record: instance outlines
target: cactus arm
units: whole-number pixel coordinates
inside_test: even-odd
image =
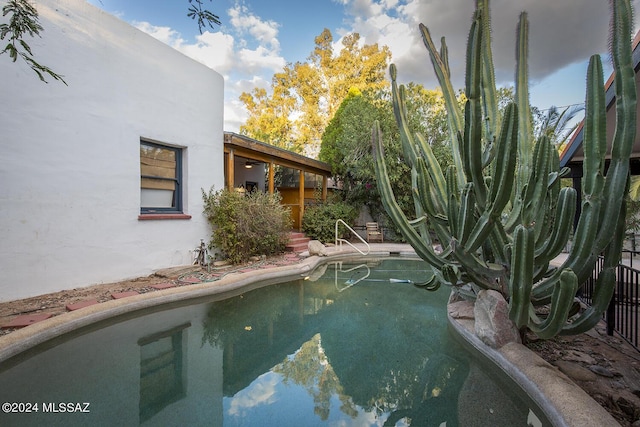
[[[603,268],[596,281],[592,302],[589,308],[582,313],[569,324],[565,325],[561,334],[578,334],[587,331],[597,324],[602,317],[602,313],[606,310],[614,294],[616,283],[616,271],[624,241],[625,231],[625,204],[623,201],[616,226],[613,232],[613,238],[605,251]]]
[[[457,183],[454,170],[452,166],[447,168],[446,175],[446,189],[449,199],[447,206],[448,212],[449,225],[451,232],[451,236],[460,238],[460,216],[461,212],[460,205],[460,198],[458,192]]]
[[[410,166],[413,167],[417,156],[414,148],[415,144],[408,125],[405,102],[404,87],[398,88],[396,79],[397,77],[397,69],[395,64],[391,64],[389,68],[392,82],[392,90],[393,110],[396,121],[398,125],[404,155]]]
[[[455,194],[450,194],[449,201],[447,206],[448,210],[448,223],[451,234],[453,238],[459,237],[460,233],[459,226],[460,225],[459,218],[460,208],[460,204]]]
[[[534,237],[533,230],[518,224],[514,232],[514,241],[511,262],[511,276],[509,282],[509,291],[510,295],[509,304],[509,315],[511,319],[519,329],[527,325],[529,320],[529,311],[531,287],[532,287],[534,250]]]
[[[441,42],[440,55],[442,62],[444,65],[444,74],[448,77],[446,78],[450,78],[451,73],[450,72],[449,63],[448,52],[448,48],[446,44],[445,37],[441,37]]]
[[[424,158],[418,157],[416,160],[414,168],[416,177],[416,188],[418,193],[418,197],[427,213],[432,216],[446,216],[446,206],[444,202],[441,198],[431,177],[427,168]]]
[[[434,273],[434,275],[430,277],[426,280],[421,282],[417,282],[413,283],[413,285],[422,289],[429,291],[437,291],[440,287],[442,282],[438,279],[436,275]]]
[[[615,288],[615,270],[605,270],[601,271],[596,281],[596,286],[591,306],[582,313],[574,320],[570,323],[566,324],[559,333],[562,335],[570,335],[579,334],[587,331],[594,327],[602,318],[602,313],[606,310],[610,300],[613,296]]]
[[[507,255],[506,248],[510,242],[509,238],[504,231],[504,229],[499,221],[498,221],[489,236],[490,244],[492,249],[493,257],[494,262],[498,264],[507,265],[509,264],[509,256]]]
[[[509,200],[513,185],[516,161],[516,135],[518,127],[517,106],[510,104],[506,110],[498,142],[496,158],[496,166],[493,170],[494,175],[492,176],[489,195],[490,199],[489,205],[476,223],[468,240],[461,240],[468,251],[472,252],[480,246],[491,232],[493,227],[499,222],[499,216]]]
[[[432,39],[428,28],[420,23],[419,28],[425,45],[429,53],[434,70],[439,83],[442,90],[449,124],[454,165],[456,169],[456,173],[459,187],[462,187],[466,181],[464,174],[462,159],[460,155],[460,145],[457,136],[458,132],[463,129],[463,116],[458,103],[457,98],[449,77],[449,66],[438,53]]]
[[[463,190],[460,207],[460,213],[458,217],[459,224],[458,227],[459,233],[456,237],[462,242],[465,242],[470,234],[474,224],[476,223],[475,212],[475,198],[473,190],[473,184],[468,182]]]
[[[496,264],[486,264],[481,260],[472,254],[464,250],[454,239],[451,244],[453,256],[465,270],[468,275],[474,279],[474,283],[485,289],[493,289],[502,292],[499,286],[499,279],[505,277],[506,272],[504,267]]]
[[[511,202],[511,209],[507,217],[504,221],[504,227],[507,232],[511,233],[514,229],[517,224],[520,223],[521,216],[523,204],[522,196],[518,194],[517,187],[518,182],[516,180],[516,188],[513,196]]]
[[[409,225],[416,230],[423,239],[426,246],[427,245],[432,246],[432,242],[428,226],[428,217],[422,208],[420,201],[413,197],[414,209],[416,215],[416,219],[409,221]],[[411,172],[412,176],[412,188],[415,188],[417,184],[417,178],[415,175],[413,168]]]
[[[489,198],[490,208],[494,215],[501,213],[508,202],[512,191],[515,173],[517,148],[517,142],[518,116],[516,104],[511,103],[507,106],[502,128],[498,139],[497,148],[496,162],[492,172],[492,177],[489,192]]]
[[[530,172],[530,168],[532,132],[530,118],[531,114],[529,104],[528,73],[528,40],[529,26],[526,12],[522,12],[518,24],[518,32],[516,54],[516,80],[515,95],[518,108],[523,119],[518,122],[519,130],[519,162],[518,180],[519,184],[518,188],[521,189],[528,183]]]
[[[585,157],[592,156],[589,161],[590,175],[583,178],[584,188],[590,189],[591,195],[586,193],[572,251],[564,266],[572,268],[582,284],[589,276],[598,254],[602,252],[612,239],[611,229],[615,226],[624,195],[629,169],[628,159],[634,142],[636,130],[636,113],[637,99],[629,35],[630,16],[628,1],[616,0],[614,4],[614,26],[612,48],[614,64],[616,95],[616,128],[613,142],[611,163],[602,189],[598,172],[603,169],[602,140],[604,126],[599,120],[590,120],[586,123],[584,145]],[[589,65],[585,117],[603,115],[603,104],[600,93],[605,92],[600,70],[601,65],[599,57],[593,56]],[[583,216],[587,216],[584,222],[585,235],[581,233]],[[541,286],[538,294],[549,291],[545,286]]]
[[[496,91],[495,76],[491,46],[491,27],[488,0],[477,0],[476,5],[477,9],[481,11],[481,22],[483,35],[482,40],[482,97],[485,120],[486,140],[487,145],[485,163],[490,162],[492,149],[491,148],[501,126]]]
[[[531,130],[528,83],[528,22],[526,12],[521,13],[518,25],[516,56],[516,80],[515,87],[516,91],[515,98],[521,118],[518,123],[518,159],[519,159],[516,185],[516,189],[513,194],[512,209],[505,223],[505,229],[511,232],[515,226],[519,223],[521,214],[524,210],[524,204],[522,198],[524,195],[525,188],[528,183],[530,172]]]
[[[437,269],[441,268],[445,264],[445,260],[437,255],[430,244],[426,244],[425,242],[415,229],[411,225],[395,200],[389,179],[388,174],[384,160],[384,152],[382,144],[382,138],[379,123],[375,121],[372,134],[372,151],[376,168],[377,185],[386,211],[407,240],[416,251],[419,256]]]
[[[583,173],[583,194],[586,199],[601,193],[604,183],[604,164],[601,160],[606,153],[606,114],[605,91],[603,81],[603,72],[602,63],[599,55],[593,55],[590,59],[588,68],[587,89],[585,104],[590,114],[585,114],[583,132],[584,150]]]
[[[555,267],[551,268],[552,269],[549,268],[550,262],[543,263],[539,264],[536,262],[535,266],[536,266],[534,273],[533,283],[536,283],[542,279],[546,276],[548,276],[554,273],[555,271]]]
[[[426,163],[428,172],[434,184],[434,188],[437,192],[437,195],[443,204],[447,204],[444,202],[448,199],[447,182],[439,163],[432,150],[430,145],[420,133],[416,133],[415,137],[418,143],[418,147]]]
[[[524,209],[522,217],[525,224],[529,224],[534,222],[537,224],[541,221],[540,213],[544,214],[544,199],[548,185],[548,176],[550,172],[550,158],[551,142],[547,136],[543,136],[536,145],[534,151],[534,167],[531,172],[530,179],[525,197],[524,205]]]
[[[559,193],[554,224],[552,228],[551,234],[540,247],[535,249],[535,264],[542,264],[549,261],[557,256],[565,246],[569,238],[573,223],[577,199],[577,194],[574,188],[569,187],[565,187]]]
[[[570,270],[566,268],[560,275],[558,283],[555,287],[551,300],[550,311],[548,315],[544,321],[539,322],[536,315],[532,312],[528,327],[537,335],[543,339],[548,339],[557,335],[562,329],[566,322],[573,304],[573,300],[578,287],[578,283],[576,275]]]
[[[605,124],[596,117],[605,115],[604,90],[600,57],[596,55],[591,57],[587,74],[587,87],[585,121],[585,137],[584,141],[585,165],[589,172],[583,179],[583,187],[585,191],[582,209],[571,252],[563,267],[571,268],[576,274],[580,283],[584,282],[590,274],[598,254],[602,252],[612,238],[611,228],[615,222],[612,218],[613,213],[618,214],[615,210],[615,205],[620,208],[623,193],[628,173],[628,157],[635,137],[636,123],[636,105],[635,78],[632,66],[631,48],[628,34],[629,26],[616,22],[616,18],[623,21],[629,21],[629,14],[624,20],[622,16],[626,11],[627,2],[616,0],[614,4],[614,28],[612,45],[614,61],[616,92],[622,94],[616,97],[616,110],[617,120],[611,164],[603,187],[601,173],[604,167],[603,144],[605,136]],[[546,283],[535,289],[534,294],[537,298],[550,293],[551,285]],[[602,224],[598,231],[598,223]],[[620,57],[626,58],[624,62]]]
[[[482,153],[482,118],[481,95],[482,61],[482,26],[480,22],[481,11],[477,11],[470,30],[467,51],[467,62],[465,92],[467,99],[465,106],[465,124],[463,138],[463,149],[465,153],[465,162],[468,166],[467,172],[470,179],[474,184],[474,190],[476,194],[476,202],[482,211],[486,206],[487,190],[483,174]]]
[[[613,30],[612,53],[615,74],[616,106],[616,125],[612,145],[611,163],[606,177],[604,194],[606,198],[602,220],[603,226],[594,244],[594,252],[599,253],[607,246],[611,236],[610,229],[617,219],[625,195],[625,191],[629,173],[629,159],[636,136],[637,126],[637,97],[635,75],[633,64],[630,35],[631,31],[631,8],[628,0],[613,0]]]
[[[564,269],[570,269],[575,273],[578,278],[579,283],[583,283],[587,277],[582,277],[591,273],[592,264],[588,263],[593,242],[596,236],[598,224],[599,208],[593,201],[588,200],[583,202],[582,209],[570,254],[557,274]],[[550,297],[558,277],[551,277],[535,288],[532,294],[535,299]]]
[[[447,242],[452,238],[448,226],[448,220],[446,206],[442,206],[441,201],[435,196],[434,185],[426,169],[424,158],[418,157],[416,161],[416,166],[411,170],[412,179],[414,204],[417,215],[422,215],[424,211],[432,220],[430,225],[441,242]],[[428,234],[426,228],[420,228],[420,234],[424,236]]]

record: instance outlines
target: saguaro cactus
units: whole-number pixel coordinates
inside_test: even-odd
[[[372,141],[378,185],[387,212],[417,253],[433,267],[434,275],[423,285],[430,289],[444,283],[472,295],[480,289],[496,289],[509,301],[510,317],[522,331],[528,328],[543,339],[562,334],[580,333],[594,326],[609,303],[615,288],[615,267],[619,261],[624,233],[624,195],[628,184],[629,158],[636,132],[636,89],[631,50],[631,9],[629,0],[613,0],[612,5],[612,56],[615,70],[616,124],[609,167],[605,177],[606,117],[602,64],[598,54],[591,57],[588,70],[583,146],[585,155],[581,213],[574,235],[572,249],[565,263],[559,268],[550,268],[550,261],[558,255],[569,239],[576,207],[577,194],[573,188],[560,188],[560,179],[567,171],[559,169],[558,153],[545,135],[534,142],[531,129],[527,69],[528,24],[526,12],[520,15],[517,40],[516,96],[501,118],[498,110],[490,38],[489,0],[478,0],[468,40],[464,112],[459,108],[451,82],[445,41],[437,51],[427,27],[420,25],[420,30],[445,97],[455,164],[443,173],[425,139],[419,134],[411,135],[407,126],[404,87],[396,84],[397,71],[394,65],[390,67],[394,108],[406,159],[411,166],[416,218],[410,221],[396,203],[387,174],[379,125],[374,126]],[[598,278],[591,308],[580,312],[575,296],[579,288],[592,273],[598,254],[605,255],[604,268]],[[433,235],[445,248],[439,254],[433,248]]]

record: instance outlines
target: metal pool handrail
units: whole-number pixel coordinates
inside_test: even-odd
[[[371,249],[369,244],[347,224],[343,220],[337,219],[335,226],[335,246],[342,250],[342,243],[346,243],[361,254],[364,255],[368,255]],[[339,236],[338,231],[338,225],[341,223],[350,230],[354,236],[356,236],[360,241],[366,245],[367,249],[366,253],[361,250],[346,240],[338,237]]]
[[[334,283],[337,290],[341,292],[368,278],[370,275],[370,268],[365,264],[361,264],[343,271],[342,268],[343,262],[338,260],[335,264],[334,277]],[[366,274],[362,277],[354,281],[350,279],[345,282],[346,287],[340,288],[338,285],[338,273],[346,273],[358,270],[363,267],[366,269]]]

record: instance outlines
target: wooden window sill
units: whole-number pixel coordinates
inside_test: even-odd
[[[138,220],[188,220],[192,218],[191,215],[185,214],[151,213],[147,213],[145,214],[141,214],[138,216]]]

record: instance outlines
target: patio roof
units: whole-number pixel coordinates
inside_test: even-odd
[[[294,228],[301,229],[305,205],[306,192],[305,185],[305,174],[313,174],[321,176],[321,200],[326,200],[328,179],[332,174],[331,166],[326,163],[259,141],[249,137],[231,132],[224,132],[225,171],[225,184],[228,189],[233,191],[236,187],[235,176],[235,159],[246,159],[247,163],[256,162],[266,164],[268,176],[267,180],[268,192],[273,194],[276,190],[275,185],[275,165],[298,170],[297,187],[296,194],[293,200],[289,200],[286,204],[292,207],[292,216]]]
[[[225,153],[229,153],[233,149],[235,154],[249,159],[267,163],[272,163],[295,169],[301,170],[326,177],[331,176],[332,172],[329,164],[262,142],[249,137],[231,132],[224,132],[224,147]]]

